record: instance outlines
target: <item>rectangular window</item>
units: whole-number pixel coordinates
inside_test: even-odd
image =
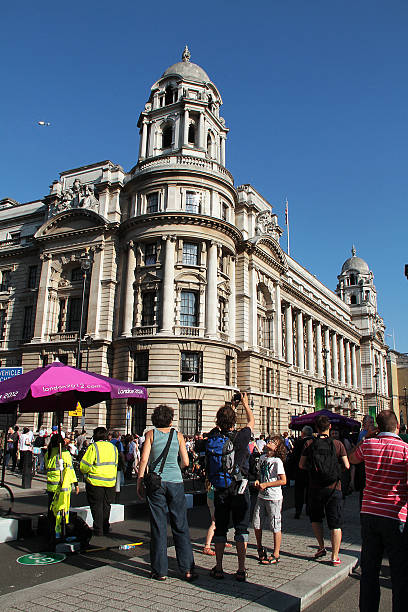
[[[191,327],[197,327],[198,317],[198,296],[195,292],[189,291],[182,291],[181,294],[180,317],[180,326]]]
[[[224,202],[222,202],[221,216],[223,220],[227,221],[228,213],[228,205]]]
[[[271,383],[272,369],[270,368],[266,368],[266,393],[270,394],[271,392]]]
[[[200,213],[200,194],[191,191],[187,191],[186,194],[186,212],[195,213]]]
[[[155,296],[155,292],[148,292],[143,294],[142,299],[142,313],[141,326],[149,326],[154,325],[154,316]]]
[[[183,242],[183,250],[182,263],[185,265],[198,265],[198,244]]]
[[[31,265],[33,266],[29,266],[28,270],[27,287],[30,289],[34,289],[37,287],[37,283],[38,265]]]
[[[179,403],[179,418],[178,427],[181,433],[185,435],[193,435],[201,431],[202,415],[202,408],[201,401],[189,401],[181,400]]]
[[[49,357],[48,354],[42,356],[42,367],[46,367],[47,366],[49,361]]]
[[[219,299],[218,312],[218,330],[222,332],[226,332],[226,302],[224,298],[220,297]]]
[[[81,267],[76,267],[71,270],[71,282],[77,282],[83,280],[83,272]]]
[[[28,306],[25,306],[24,311],[24,316],[22,336],[23,341],[28,341],[32,339],[33,335],[34,320],[33,316],[34,312],[34,308],[32,304]]]
[[[156,192],[147,195],[147,199],[146,212],[147,214],[154,213],[159,211],[159,194],[160,193]]]
[[[5,309],[1,309],[0,312],[0,340],[4,340],[5,338],[5,334],[7,315],[7,310]]]
[[[1,271],[0,291],[6,291],[8,290],[10,286],[10,282],[11,270],[7,269]]]
[[[275,392],[278,396],[280,393],[280,374],[279,370],[276,370],[275,375]]]
[[[288,381],[288,396],[291,400],[292,396],[292,385],[291,381]]]
[[[226,356],[225,367],[225,382],[226,386],[232,386],[232,371],[233,359],[235,359],[231,356]]]
[[[73,297],[68,299],[68,311],[67,326],[66,331],[79,331],[80,326],[81,310],[81,305],[82,301],[80,297]]]
[[[300,404],[303,400],[303,394],[302,383],[298,382],[300,383],[297,383],[297,400]]]
[[[68,365],[68,354],[61,354],[57,355],[58,360],[65,365]],[[80,366],[81,368],[81,363]]]
[[[313,402],[313,388],[310,384],[308,387],[308,404],[312,404]]]
[[[134,369],[134,373],[133,377],[134,381],[147,381],[148,379],[149,355],[149,351],[136,351],[133,353]]]
[[[157,258],[157,244],[155,243],[149,243],[145,245],[145,265],[147,266],[156,264]]]
[[[67,301],[64,297],[64,299],[60,299],[59,304],[59,308],[58,327],[56,331],[61,332],[65,331],[66,317],[66,309]]]
[[[181,352],[181,381],[192,382],[202,382],[202,352]]]

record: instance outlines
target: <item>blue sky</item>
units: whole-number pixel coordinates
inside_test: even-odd
[[[184,44],[189,44],[193,61],[202,66],[219,89],[224,101],[222,113],[230,130],[227,146],[227,165],[237,184],[250,183],[269,200],[283,225],[284,197],[290,199],[291,255],[334,291],[342,264],[349,255],[352,243],[374,272],[380,310],[390,334],[394,329],[397,350],[408,352],[407,303],[408,282],[404,275],[404,263],[408,263],[407,240],[408,225],[407,204],[408,182],[407,161],[408,85],[406,76],[408,3],[404,0],[255,0],[251,3],[240,0],[220,0],[216,3],[190,3],[75,0],[63,5],[54,1],[22,2],[2,8],[2,19],[0,197],[11,197],[21,202],[42,198],[61,171],[110,158],[129,170],[137,160],[138,143],[137,118],[148,98],[150,87],[169,65],[179,61]],[[50,121],[52,127],[38,128],[38,120]]]

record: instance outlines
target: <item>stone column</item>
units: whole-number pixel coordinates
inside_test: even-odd
[[[207,289],[206,312],[206,336],[212,338],[216,338],[217,334],[217,280],[218,276],[217,265],[217,256],[218,246],[216,242],[212,241],[208,249],[207,262]]]
[[[165,334],[173,334],[175,299],[174,276],[175,254],[176,240],[175,236],[163,236],[162,239],[165,240],[165,256],[163,280],[162,305],[162,325],[160,333]]]
[[[204,125],[205,125],[204,114],[203,112],[200,112],[199,116],[198,137],[198,148],[203,149],[205,148],[206,143],[204,142],[205,138],[205,134]]]
[[[183,144],[184,146],[188,145],[188,139],[189,119],[189,111],[185,109],[184,112],[184,125],[183,140]]]
[[[103,257],[103,249],[100,248],[95,250],[93,257],[93,263],[90,272],[89,272],[91,276],[89,286],[89,303],[88,310],[87,331],[91,336],[96,337],[98,336],[99,328],[100,308],[101,300],[101,280]],[[112,320],[108,323],[112,326]]]
[[[350,349],[350,345],[349,341],[346,341],[345,349],[346,365],[346,381],[347,385],[351,386],[351,360]]]
[[[293,331],[292,310],[292,306],[287,303],[285,311],[286,336],[286,360],[288,363],[293,365]]]
[[[223,136],[221,136],[221,157],[220,161],[221,165],[225,166],[225,137]]]
[[[330,341],[330,332],[328,328],[326,328],[324,332],[324,345],[326,350],[327,348],[328,352],[327,354],[326,352],[325,362],[324,364],[325,372],[327,372],[327,380],[330,381],[331,379],[331,362]]]
[[[333,379],[334,381],[338,381],[338,360],[337,339],[337,334],[333,332],[332,341],[332,359]]]
[[[355,344],[351,344],[351,358],[352,378],[352,386],[354,387],[358,387],[357,372],[356,352],[356,348]]]
[[[316,346],[317,368],[317,374],[321,379],[324,375],[323,361],[322,348],[322,333],[321,324],[317,322],[316,329]]]
[[[145,159],[146,155],[147,137],[147,124],[145,120],[143,120],[142,134],[141,137],[140,146],[140,150],[139,155],[140,159]]]
[[[48,289],[50,281],[52,256],[46,253],[40,256],[42,262],[41,273],[38,291],[36,316],[35,318],[33,342],[39,342],[44,340],[44,335],[48,313],[49,302],[48,295]]]
[[[307,322],[307,361],[307,367],[308,371],[312,373],[315,371],[314,362],[313,339],[313,322],[312,317],[308,317]]]
[[[122,334],[124,336],[131,336],[132,334],[133,321],[134,303],[134,287],[136,263],[135,248],[133,241],[128,242],[128,252],[125,288],[126,291],[123,317]]]
[[[299,370],[303,372],[304,370],[304,342],[303,319],[303,314],[299,311],[297,314],[297,323],[296,327],[297,343],[297,359]]]
[[[339,338],[339,355],[340,377],[340,382],[344,384],[345,382],[345,363],[344,344],[344,340],[343,338]]]
[[[278,358],[282,360],[282,332],[281,309],[281,299],[280,284],[278,281],[275,285],[275,351]]]
[[[253,264],[250,264],[249,268],[250,284],[250,324],[249,322],[250,330],[250,342],[251,346],[256,347],[258,343],[257,330],[257,277],[256,270]]]
[[[231,256],[230,259],[229,273],[230,281],[229,311],[229,340],[231,343],[235,343],[235,328],[236,306],[236,300],[235,277],[235,257]]]

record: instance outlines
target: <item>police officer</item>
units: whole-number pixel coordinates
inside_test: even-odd
[[[86,491],[93,519],[93,532],[95,536],[100,536],[109,532],[109,522],[111,505],[115,497],[115,490],[118,460],[118,450],[114,445],[107,441],[107,430],[102,427],[97,427],[93,433],[93,443],[89,446],[80,463],[80,470],[84,475],[86,482]]]

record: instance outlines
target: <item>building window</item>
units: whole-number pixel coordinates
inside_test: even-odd
[[[168,86],[165,91],[165,105],[168,105],[173,103],[177,101],[177,90],[170,86]]]
[[[182,263],[185,265],[198,265],[198,244],[183,242],[183,250]]]
[[[194,435],[201,431],[202,415],[202,406],[201,401],[189,401],[181,400],[179,403],[179,416],[178,429],[185,435]]]
[[[288,381],[288,396],[290,400],[292,397],[292,385],[291,381]]]
[[[234,358],[231,356],[226,356],[225,365],[225,382],[226,386],[232,386],[232,370],[233,362]]]
[[[5,338],[5,334],[7,315],[7,310],[5,309],[1,309],[0,312],[0,340],[4,340]]]
[[[353,294],[350,297],[350,304],[355,305],[357,304],[357,296]]]
[[[157,244],[155,243],[149,243],[145,245],[145,265],[147,266],[156,264],[157,258]]]
[[[280,393],[280,374],[279,370],[276,370],[275,375],[275,391],[278,396]]]
[[[142,311],[141,326],[149,326],[154,325],[154,316],[155,296],[155,292],[147,292],[142,294]]]
[[[42,356],[42,367],[46,367],[47,366],[49,362],[49,358],[48,354]]]
[[[58,329],[57,327],[58,332],[62,332],[65,330],[66,318],[66,310],[67,300],[65,299],[60,299],[59,304],[59,306]]]
[[[71,270],[71,282],[77,282],[82,280],[84,274],[81,267],[76,267]]]
[[[37,281],[38,265],[31,265],[33,266],[29,266],[28,270],[27,287],[30,289],[35,289],[37,286]]]
[[[162,135],[162,149],[168,149],[172,147],[173,139],[173,129],[171,125],[167,125],[163,128]]]
[[[202,382],[202,352],[181,352],[181,381],[190,382]]]
[[[197,327],[198,317],[198,297],[197,293],[190,291],[184,291],[184,289],[181,293],[180,318],[180,325],[187,327]]]
[[[142,436],[146,428],[146,401],[142,406],[136,406],[138,407],[133,406],[132,415],[132,426],[131,430],[133,434],[137,433],[135,434]]]
[[[272,392],[271,388],[271,384],[272,380],[271,381],[272,375],[272,369],[270,368],[266,368],[266,393],[270,394]]]
[[[313,388],[310,384],[308,387],[308,404],[312,404],[313,402]]]
[[[194,145],[195,143],[195,125],[192,123],[190,123],[188,131],[188,144]]]
[[[303,400],[303,394],[302,383],[298,382],[300,383],[297,383],[297,399],[298,403],[301,403]]]
[[[147,381],[148,379],[149,355],[149,351],[135,351],[133,354],[134,367],[133,380],[136,381]]]
[[[2,270],[0,274],[1,274],[0,291],[6,291],[8,290],[10,286],[10,282],[11,270],[7,269],[6,270]]]
[[[224,202],[222,202],[221,213],[221,218],[225,221],[229,220],[228,219],[228,205]]]
[[[218,301],[218,329],[221,333],[226,331],[226,300],[222,297],[220,297]]]
[[[159,196],[158,192],[154,192],[147,195],[147,199],[146,212],[147,214],[154,213],[159,211]]]
[[[33,336],[34,320],[33,316],[34,312],[34,308],[32,304],[28,306],[25,306],[24,311],[24,316],[22,336],[23,341],[27,341],[31,340]]]
[[[79,331],[80,326],[81,312],[81,297],[73,297],[68,300],[67,331]]]
[[[186,194],[186,212],[193,213],[200,213],[200,194],[192,191],[187,191]]]
[[[68,354],[58,354],[57,357],[59,361],[65,365],[68,365]]]

